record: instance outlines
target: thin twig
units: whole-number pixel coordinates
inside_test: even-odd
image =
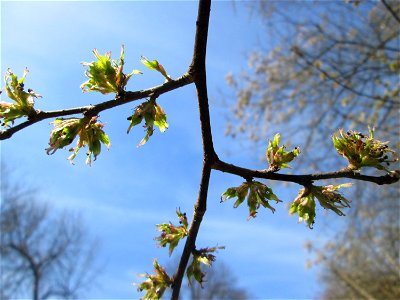
[[[374,176],[364,175],[349,169],[345,168],[339,171],[322,173],[298,175],[276,173],[266,170],[253,170],[226,163],[220,160],[216,160],[213,165],[212,168],[219,171],[237,175],[245,178],[260,178],[279,181],[291,182],[299,184],[304,186],[312,184],[314,181],[341,178],[346,178],[370,182],[380,185],[387,184],[392,184],[400,180],[400,171],[393,171],[392,173],[381,176]]]
[[[388,10],[398,23],[400,23],[400,18],[390,5],[385,1],[387,0],[381,0],[381,1],[387,10]]]
[[[189,84],[193,83],[193,79],[190,74],[187,73],[175,80],[167,82],[161,85],[144,90],[136,91],[130,91],[126,92],[121,95],[117,95],[115,99],[110,100],[94,105],[51,111],[41,111],[39,110],[34,114],[26,121],[2,131],[0,131],[0,140],[4,140],[9,138],[14,134],[19,131],[36,123],[46,119],[79,114],[83,114],[93,116],[97,115],[101,112],[109,109],[151,96],[158,96],[165,93]]]

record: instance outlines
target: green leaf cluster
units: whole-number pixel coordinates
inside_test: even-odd
[[[142,139],[138,145],[139,147],[145,144],[152,135],[154,131],[154,124],[158,127],[161,133],[165,132],[168,127],[167,116],[161,106],[160,107],[152,97],[150,99],[136,107],[134,113],[128,120],[130,120],[130,124],[127,130],[128,134],[133,127],[141,123],[144,118],[146,124],[143,126],[146,130],[146,136]]]
[[[158,229],[161,233],[160,237],[155,238],[159,243],[160,247],[166,247],[169,243],[169,255],[171,255],[173,251],[178,244],[180,240],[187,236],[188,232],[188,223],[187,218],[185,213],[181,213],[179,207],[176,212],[179,219],[180,226],[176,226],[171,223],[167,223],[157,224]]]
[[[95,161],[101,150],[101,143],[105,145],[108,149],[111,145],[108,137],[102,129],[104,125],[97,120],[97,117],[92,117],[60,119],[53,120],[54,128],[50,135],[49,146],[46,150],[47,154],[54,154],[57,150],[65,147],[71,144],[78,135],[77,143],[75,147],[68,150],[74,153],[68,158],[72,163],[80,148],[88,146],[86,164],[90,165],[92,160],[92,155]]]
[[[316,205],[315,201],[314,196],[307,191],[303,188],[304,189],[301,189],[297,197],[291,205],[290,207],[289,214],[293,214],[297,213],[299,217],[299,222],[303,221],[307,224],[310,229],[312,229],[315,222],[316,213],[315,211]]]
[[[0,101],[0,119],[2,119],[2,126],[8,126],[8,123],[13,123],[15,119],[25,116],[29,116],[31,114],[35,112],[33,107],[34,105],[34,98],[39,98],[42,96],[32,91],[32,88],[25,91],[24,86],[24,82],[29,70],[25,69],[22,78],[18,79],[18,78],[9,68],[4,76],[5,82],[5,89],[7,96],[15,103],[11,103]]]
[[[247,196],[247,203],[250,213],[249,218],[255,218],[258,210],[260,206],[268,208],[273,212],[276,210],[269,204],[268,200],[273,200],[277,203],[282,201],[273,193],[272,189],[261,183],[257,181],[248,181],[243,183],[238,187],[233,187],[229,188],[222,194],[221,199],[221,203],[231,198],[237,198],[234,204],[234,208],[237,208],[245,199]]]
[[[205,275],[201,268],[201,263],[209,267],[210,267],[217,257],[211,253],[214,253],[221,249],[225,249],[225,247],[213,247],[209,248],[204,248],[197,250],[193,253],[191,263],[188,267],[186,273],[189,283],[192,284],[193,277],[203,288],[203,284]]]
[[[147,273],[138,275],[147,278],[143,283],[138,284],[138,291],[147,291],[143,299],[147,299],[151,300],[156,299],[160,299],[164,293],[167,288],[171,286],[173,281],[168,275],[163,267],[158,264],[157,259],[154,259],[153,263],[155,275],[151,275]]]
[[[160,72],[167,81],[172,81],[172,80],[167,74],[163,66],[164,65],[158,64],[160,63],[156,60],[149,61],[146,57],[142,56],[141,59],[142,64],[143,64],[148,68],[152,70],[156,70],[156,71]]]
[[[344,184],[336,185],[320,186],[311,186],[311,192],[318,200],[320,204],[323,208],[328,209],[334,211],[337,215],[342,216],[346,215],[340,210],[343,208],[350,208],[351,201],[342,196],[340,193],[335,192],[341,188],[347,188],[352,186],[351,182]]]
[[[297,213],[299,217],[299,222],[303,221],[307,224],[309,228],[312,228],[315,222],[316,212],[316,204],[315,197],[319,203],[324,209],[328,209],[333,211],[340,216],[346,215],[340,210],[343,208],[350,208],[350,201],[348,200],[339,193],[335,192],[341,188],[346,188],[351,186],[351,183],[346,183],[346,184],[322,186],[316,186],[312,185],[307,187],[300,190],[297,197],[291,205],[289,212],[291,214]]]
[[[120,58],[118,62],[111,59],[111,52],[106,52],[106,54],[102,55],[94,48],[93,53],[97,59],[97,61],[89,62],[83,62],[82,65],[89,67],[85,74],[89,79],[81,85],[82,92],[95,91],[103,94],[114,93],[122,93],[131,76],[135,74],[141,74],[141,72],[137,70],[133,70],[130,74],[123,74],[124,58],[124,48],[122,45],[121,50]]]
[[[188,235],[189,227],[187,218],[185,213],[182,213],[179,208],[175,211],[179,220],[180,226],[176,226],[170,223],[157,224],[158,230],[161,231],[161,235],[154,239],[159,242],[160,246],[164,247],[169,245],[169,255],[171,255],[174,249],[178,244],[180,240],[184,238]],[[163,294],[166,288],[172,285],[173,281],[166,273],[164,269],[158,265],[157,260],[154,260],[153,264],[154,264],[156,275],[143,274],[139,275],[148,278],[139,285],[138,290],[141,291],[146,290],[147,292],[144,299],[159,299]],[[191,285],[193,277],[202,286],[205,275],[201,268],[201,264],[210,267],[216,258],[213,253],[226,247],[219,247],[209,247],[198,250],[196,249],[192,250],[191,254],[192,258],[190,263],[186,270],[186,275],[188,279]]]
[[[359,132],[351,131],[345,132],[341,129],[336,133],[332,137],[333,144],[338,153],[348,160],[349,163],[348,168],[352,170],[358,170],[363,167],[372,167],[380,170],[384,170],[390,172],[384,165],[388,166],[393,162],[397,161],[398,159],[393,157],[394,151],[387,146],[388,142],[384,142],[374,139],[374,130],[370,128],[368,137]],[[388,153],[392,154],[392,159],[389,159]]]
[[[300,148],[295,147],[291,152],[285,151],[285,146],[279,146],[280,140],[280,135],[281,134],[277,133],[272,141],[270,139],[269,141],[266,153],[266,156],[270,166],[268,170],[277,171],[283,168],[290,168],[289,163],[296,157],[300,154]]]

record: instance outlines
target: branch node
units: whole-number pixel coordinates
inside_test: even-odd
[[[95,106],[91,104],[90,104],[83,113],[84,116],[87,117],[91,117],[97,115],[98,113],[96,109],[96,106]]]

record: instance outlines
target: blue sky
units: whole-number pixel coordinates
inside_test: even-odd
[[[200,131],[194,85],[161,96],[158,101],[168,115],[169,129],[163,134],[156,132],[144,147],[135,147],[144,135],[142,128],[136,127],[127,136],[128,118],[139,101],[101,113],[100,117],[113,144],[109,151],[104,150],[91,167],[85,165],[85,151],[79,154],[72,166],[67,159],[69,152],[61,150],[50,156],[45,153],[51,128],[48,120],[32,126],[1,143],[1,159],[17,171],[28,185],[40,187],[43,199],[59,210],[66,209],[80,212],[92,234],[102,240],[99,259],[107,262],[98,282],[85,296],[89,298],[134,299],[140,297],[132,283],[141,281],[137,274],[152,271],[152,259],[158,257],[161,264],[168,264],[167,250],[157,247],[153,238],[157,235],[155,223],[176,221],[175,209],[179,207],[191,216],[199,185],[202,157]],[[125,70],[140,69],[145,74],[133,77],[128,85],[127,90],[138,90],[161,84],[164,80],[159,74],[146,69],[139,61],[141,55],[158,60],[173,78],[185,73],[191,60],[198,2],[187,1],[55,2],[30,2],[2,1],[1,6],[1,70],[3,74],[9,66],[20,77],[25,67],[31,70],[24,84],[44,96],[35,103],[38,109],[49,110],[87,105],[111,99],[112,95],[82,92],[78,86],[86,80],[81,62],[94,60],[91,50],[96,47],[100,53],[111,50],[114,58],[118,58],[121,45],[125,45]],[[307,240],[322,238],[318,229],[310,230],[303,224],[298,224],[296,217],[289,217],[285,204],[278,204],[276,214],[266,210],[260,211],[256,219],[247,221],[248,212],[244,206],[233,210],[233,202],[219,203],[221,193],[229,187],[241,185],[242,179],[232,175],[213,172],[211,178],[208,209],[199,236],[198,247],[222,245],[227,247],[219,252],[217,258],[230,266],[242,287],[247,287],[257,299],[297,299],[313,297],[318,289],[316,269],[307,270],[304,266],[308,255],[303,247]],[[222,2],[212,4],[207,57],[207,70],[212,128],[216,151],[222,160],[250,168],[263,169],[266,165],[257,159],[263,154],[249,149],[245,143],[224,136],[226,118],[229,114],[229,104],[220,100],[220,92],[228,92],[223,78],[229,72],[239,72],[247,67],[245,54],[257,47],[260,38],[264,38],[259,20],[252,18],[242,3]],[[299,186],[279,184],[274,187],[275,193],[287,203],[296,196]],[[2,101],[8,101],[3,94]]]

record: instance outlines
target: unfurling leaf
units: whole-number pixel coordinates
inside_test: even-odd
[[[158,237],[154,239],[159,242],[159,246],[164,247],[169,244],[169,255],[171,255],[174,249],[178,244],[180,240],[187,236],[188,232],[188,224],[186,214],[181,212],[178,208],[176,212],[179,219],[180,226],[176,226],[171,223],[157,224],[158,230],[162,234]]]
[[[97,121],[97,117],[86,117],[79,119],[80,118],[57,119],[53,121],[54,127],[50,135],[49,146],[46,150],[47,154],[54,154],[57,150],[65,147],[71,144],[78,135],[77,145],[69,150],[74,153],[68,158],[72,163],[80,148],[88,146],[86,164],[90,165],[92,160],[92,155],[95,161],[101,150],[101,143],[105,145],[108,149],[111,145],[108,137],[102,129],[104,125],[100,122]]]
[[[142,64],[143,64],[147,67],[152,70],[155,70],[161,73],[167,81],[172,81],[172,80],[167,74],[163,66],[156,60],[149,61],[146,57],[142,56],[141,59]]]
[[[221,203],[231,198],[237,198],[234,204],[235,209],[244,201],[247,195],[247,204],[250,212],[249,217],[255,218],[258,210],[260,206],[267,208],[274,212],[275,208],[270,205],[268,200],[272,200],[277,202],[283,202],[273,193],[272,189],[261,183],[257,181],[248,181],[243,183],[238,187],[232,187],[227,189],[221,196]]]
[[[368,137],[359,132],[349,131],[346,133],[341,129],[332,136],[333,143],[338,153],[347,159],[349,163],[348,168],[352,170],[358,170],[363,167],[372,167],[380,170],[384,170],[390,172],[384,165],[389,166],[390,163],[398,161],[397,157],[394,157],[395,152],[387,146],[388,142],[383,142],[374,139],[374,130],[370,128]],[[390,160],[388,154],[391,154],[392,158]]]
[[[193,254],[191,263],[188,267],[186,273],[190,286],[192,283],[192,279],[193,277],[203,288],[203,284],[205,275],[201,268],[201,264],[211,267],[212,263],[215,261],[216,257],[211,253],[214,253],[221,249],[226,249],[223,246],[219,247],[203,248],[199,250],[195,250]]]
[[[335,186],[331,185],[325,186],[309,186],[300,190],[298,195],[294,201],[291,205],[289,213],[292,214],[298,213],[299,217],[299,221],[305,221],[309,228],[312,228],[315,222],[316,212],[315,213],[316,206],[315,197],[322,207],[333,211],[340,216],[346,215],[340,210],[343,208],[350,208],[350,201],[337,192],[335,192],[341,188],[346,188],[352,186],[351,182],[346,184],[342,184]]]
[[[316,206],[314,197],[308,190],[303,188],[299,191],[298,195],[294,201],[291,205],[289,212],[291,214],[297,213],[299,217],[299,222],[303,221],[307,224],[310,229],[312,229],[315,222],[315,218],[316,214],[315,210]]]
[[[42,97],[31,89],[25,91],[24,86],[24,82],[25,78],[28,73],[28,69],[25,69],[22,78],[18,79],[18,78],[9,68],[5,75],[5,89],[7,96],[15,103],[0,102],[0,119],[2,119],[2,126],[8,126],[8,123],[13,123],[15,119],[26,116],[29,116],[35,113],[34,106],[34,99]]]
[[[138,291],[147,291],[143,299],[153,300],[154,299],[160,299],[163,295],[166,289],[172,285],[173,281],[168,275],[163,267],[158,264],[157,259],[154,259],[153,263],[155,275],[151,275],[147,273],[145,274],[140,274],[139,276],[148,278],[145,281],[137,285],[138,287]]]
[[[348,200],[340,194],[335,192],[341,188],[347,188],[352,186],[351,182],[346,184],[322,186],[311,186],[311,192],[318,200],[320,204],[323,208],[328,209],[333,211],[340,216],[346,215],[339,209],[346,208],[350,208],[351,201]]]
[[[274,139],[269,141],[267,149],[266,154],[267,159],[270,165],[269,170],[276,171],[282,168],[290,168],[289,163],[296,157],[300,154],[300,149],[297,147],[293,150],[289,152],[285,151],[285,146],[279,146],[280,140],[280,135],[278,132],[274,137]]]
[[[152,135],[154,131],[154,124],[158,127],[161,133],[165,132],[168,127],[167,117],[163,109],[156,103],[155,99],[152,98],[136,107],[134,113],[128,120],[130,120],[130,124],[127,130],[128,134],[133,127],[141,123],[144,118],[146,124],[143,126],[146,130],[146,134],[144,138],[140,142],[137,147],[139,147],[145,144]]]
[[[85,74],[89,79],[81,85],[82,92],[97,91],[103,94],[114,93],[118,94],[124,92],[124,89],[132,75],[137,74],[141,74],[142,72],[135,70],[128,74],[123,74],[124,58],[124,46],[122,46],[119,62],[111,59],[111,52],[106,52],[106,54],[102,55],[94,48],[93,53],[98,60],[89,63],[85,62],[81,63],[89,68],[85,73]]]

